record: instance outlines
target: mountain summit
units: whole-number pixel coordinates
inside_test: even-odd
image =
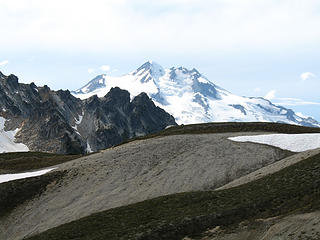
[[[274,122],[294,124],[307,126],[320,127],[320,124],[315,120],[311,118],[305,118],[296,114],[290,109],[280,106],[275,105],[270,101],[260,97],[244,97],[235,95],[216,85],[209,80],[195,69],[189,69],[182,67],[173,67],[169,69],[165,69],[158,64],[152,61],[148,61],[139,67],[138,69],[120,77],[112,77],[104,74],[96,77],[83,87],[73,92],[74,96],[85,99],[95,95],[102,98],[113,87],[117,86],[130,92],[132,97],[136,96],[142,92],[146,93],[152,98],[156,105],[164,109],[175,117],[176,121],[181,124],[185,124],[207,122],[252,122],[257,121]]]

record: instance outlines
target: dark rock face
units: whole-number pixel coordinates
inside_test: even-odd
[[[147,95],[143,93],[136,97],[131,102],[129,92],[116,88],[111,89],[109,93],[103,98],[99,98],[95,96],[85,100],[81,100],[75,97],[67,90],[52,91],[48,86],[38,87],[33,83],[29,84],[24,84],[18,83],[18,79],[15,75],[5,76],[0,72],[0,116],[6,118],[5,130],[21,129],[16,136],[17,142],[21,142],[28,146],[31,151],[42,151],[60,153],[83,153],[87,151],[94,151],[112,146],[120,143],[126,139],[159,131],[163,129],[167,126],[176,124],[173,117],[160,108],[155,106],[151,99]]]
[[[244,115],[248,115],[247,114],[244,107],[242,105],[238,104],[233,104],[229,106],[235,107],[233,108],[240,110]]]
[[[160,108],[155,106],[151,99],[144,93],[137,96],[130,102],[130,93],[117,87],[111,89],[109,93],[104,97],[102,99],[95,96],[85,100],[85,111],[90,113],[83,117],[84,123],[79,125],[79,131],[84,128],[93,130],[86,132],[91,148],[95,150],[105,148],[120,143],[125,139],[131,138],[144,135],[148,133],[152,133],[157,132],[163,129],[170,124],[176,125],[175,121],[173,117]]]

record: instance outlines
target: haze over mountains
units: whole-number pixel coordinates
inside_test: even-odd
[[[113,77],[103,74],[96,77],[87,84],[77,90],[72,92],[73,95],[82,99],[88,98],[94,95],[101,97],[108,93],[111,88],[117,86],[130,92],[132,97],[144,92],[150,96],[157,106],[162,108],[175,117],[178,124],[186,124],[208,122],[250,122],[257,121],[286,123],[299,125],[319,127],[320,125],[316,120],[310,117],[299,116],[293,111],[284,107],[275,105],[270,101],[260,97],[245,97],[234,95],[221,87],[216,85],[195,69],[189,69],[182,67],[173,67],[169,69],[165,69],[155,62],[149,61],[140,66],[137,70],[120,77]]]

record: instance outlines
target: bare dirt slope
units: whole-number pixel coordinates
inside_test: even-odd
[[[221,187],[220,187],[215,190],[219,190],[231,188],[259,179],[267,175],[272,174],[296,163],[316,155],[320,153],[320,148],[316,149],[315,149],[295,154],[274,163],[261,168],[249,174],[234,180]]]
[[[8,217],[0,218],[0,239],[19,239],[80,218],[104,210],[164,195],[180,192],[214,189],[269,164],[291,155],[292,153],[269,146],[251,143],[239,143],[228,140],[228,137],[241,135],[241,133],[231,133],[227,134],[202,134],[167,136],[132,142],[66,163],[58,165],[57,171],[65,171],[66,173],[60,182],[51,184],[40,196],[17,207]]]

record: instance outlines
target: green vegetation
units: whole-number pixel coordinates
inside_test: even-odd
[[[174,126],[164,130],[159,134],[162,135],[189,134],[210,133],[216,133],[237,132],[265,132],[288,133],[292,134],[297,133],[320,133],[320,128],[308,127],[280,123],[258,122],[218,122],[214,123],[194,124],[187,125]]]
[[[250,220],[257,218],[265,218],[274,216],[320,210],[320,154],[319,154],[266,177],[234,188],[218,191],[180,193],[172,195],[164,196],[134,204],[104,211],[57,227],[30,238],[28,240],[50,240],[57,239],[61,240],[74,239],[80,240],[131,239],[181,239],[185,236],[196,236],[207,229],[218,225],[223,227],[237,224],[245,219]]]
[[[46,189],[47,185],[54,181],[58,181],[62,177],[63,173],[59,172],[53,172],[41,176],[23,179],[2,183],[0,185],[0,218],[10,213],[18,205],[41,194]],[[37,152],[13,152],[11,153],[4,153],[0,154],[0,174],[22,172],[48,167],[72,160],[81,157],[81,155],[65,155]]]
[[[11,153],[4,153],[0,154],[0,173],[11,173],[20,172],[37,169],[44,168],[55,165],[75,159],[81,157],[81,155],[64,155],[48,153],[36,152],[13,152]]]
[[[164,130],[161,134],[167,135],[180,134],[206,133],[214,133],[237,132],[266,132],[289,133],[320,133],[320,128],[308,127],[280,123],[262,122],[218,122],[214,123],[192,124],[188,125],[174,126]]]
[[[320,133],[320,128],[299,126],[280,123],[256,122],[218,122],[214,123],[195,124],[175,126],[170,127],[158,133],[151,134],[144,136],[131,139],[124,142],[122,144],[136,140],[140,140],[147,139],[155,137],[186,134],[199,134],[216,133],[239,132],[266,132],[285,133],[289,134],[308,133]]]
[[[31,199],[39,195],[46,189],[47,185],[54,181],[59,181],[63,175],[63,172],[53,172],[41,176],[23,179],[2,183],[0,185],[0,219],[8,214],[17,206],[21,204],[27,200]]]

